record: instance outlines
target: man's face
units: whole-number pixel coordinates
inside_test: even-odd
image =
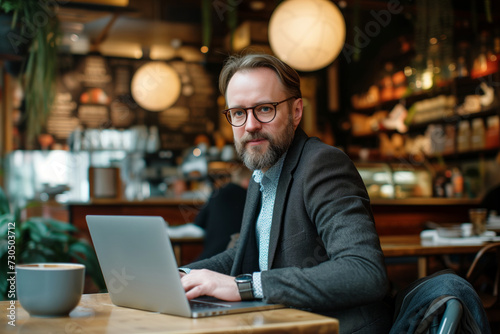
[[[260,123],[254,116],[251,110],[247,110],[248,115],[246,123],[240,127],[233,127],[233,131],[236,150],[247,167],[252,170],[259,169],[265,171],[275,164],[287,150],[293,140],[294,132],[300,121],[302,114],[302,99],[295,99],[291,109],[287,101],[277,106],[277,113],[275,119],[269,123]],[[273,102],[278,102],[288,98],[281,83],[274,71],[266,68],[260,68],[251,70],[240,71],[234,74],[229,83],[226,93],[228,108],[240,107],[245,108],[252,107],[259,104]]]

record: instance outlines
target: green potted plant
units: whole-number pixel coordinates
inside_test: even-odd
[[[92,280],[94,285],[102,292],[105,288],[105,284],[94,249],[86,240],[79,239],[74,236],[78,231],[73,225],[63,222],[48,218],[34,217],[21,221],[19,207],[11,212],[8,199],[0,187],[0,300],[9,298],[10,284],[7,280],[11,275],[7,274],[14,271],[15,264],[29,263],[62,262],[77,262],[86,265],[86,273]]]
[[[57,53],[59,34],[59,22],[53,6],[58,4],[54,1],[42,0],[0,0],[0,13],[6,14],[11,21],[10,29],[3,35],[4,41],[11,48],[11,52],[14,52],[13,59],[21,59],[22,63],[20,77],[25,95],[25,102],[27,138],[28,142],[32,142],[42,130],[49,115],[56,91],[56,73]],[[27,55],[23,54],[27,49]]]

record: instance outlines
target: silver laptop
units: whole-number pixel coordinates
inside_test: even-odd
[[[263,310],[283,307],[283,305],[269,304],[259,301],[226,302],[211,297],[202,297],[189,301],[186,297],[181,283],[177,264],[167,231],[167,224],[162,217],[150,216],[99,216],[87,215],[86,220],[111,300],[115,305],[186,317],[196,318],[210,316]]]

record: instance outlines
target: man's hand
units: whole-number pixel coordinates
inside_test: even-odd
[[[240,301],[241,299],[238,288],[234,280],[234,277],[222,274],[212,271],[204,269],[199,270],[192,270],[188,275],[182,275],[181,282],[183,287],[186,292],[186,296],[189,300],[203,295],[212,296],[222,300],[231,301]]]

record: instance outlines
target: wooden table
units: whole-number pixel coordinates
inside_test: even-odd
[[[196,319],[186,318],[120,307],[112,304],[108,294],[87,294],[82,296],[79,306],[71,312],[69,317],[49,318],[42,318],[30,317],[16,301],[15,327],[5,323],[7,309],[10,305],[8,301],[0,301],[0,307],[2,311],[2,324],[0,332],[5,333],[90,333],[94,334],[107,333],[213,333],[331,333],[338,334],[339,324],[337,319],[327,317],[294,309],[280,309]]]
[[[425,277],[427,274],[427,261],[429,256],[443,255],[466,254],[475,254],[485,245],[444,245],[422,244],[421,239],[419,235],[404,235],[402,236],[380,236],[380,240],[383,253],[386,258],[395,257],[409,257],[414,256],[418,258],[418,277]]]

